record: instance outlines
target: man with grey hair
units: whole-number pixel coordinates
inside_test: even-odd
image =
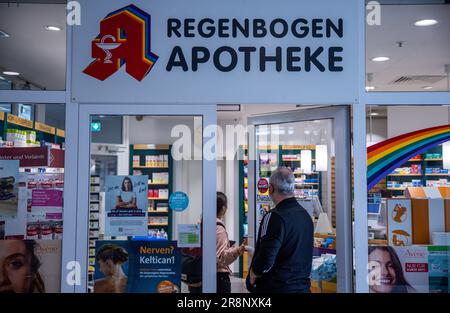
[[[246,283],[249,292],[262,293],[270,292],[275,293],[310,292],[310,275],[312,263],[313,241],[313,223],[311,217],[303,207],[299,205],[295,197],[295,178],[291,170],[285,167],[280,167],[271,175],[269,183],[269,194],[275,207],[264,215],[260,224],[256,246]]]

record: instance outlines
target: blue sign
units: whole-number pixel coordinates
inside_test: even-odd
[[[101,130],[101,122],[91,122],[91,131],[94,132],[100,132]]]
[[[189,199],[187,195],[183,192],[175,192],[173,193],[172,193],[169,199],[169,207],[173,210],[179,212],[185,211],[189,204]]]

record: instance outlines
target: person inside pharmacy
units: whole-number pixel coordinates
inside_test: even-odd
[[[217,293],[231,293],[231,286],[230,273],[232,272],[229,266],[245,253],[245,245],[233,246],[229,240],[227,231],[223,221],[227,210],[228,202],[226,195],[221,192],[217,192],[217,209],[216,232],[216,239],[217,271]]]
[[[137,209],[136,198],[136,194],[133,190],[133,185],[132,181],[129,177],[125,177],[123,180],[121,188],[118,193],[116,197],[116,204],[115,208],[118,209]]]
[[[260,225],[255,250],[246,282],[247,289],[251,292],[258,293],[310,293],[310,279],[313,251],[313,236],[314,228],[312,220],[308,212],[298,203],[294,193],[295,189],[295,178],[291,170],[286,167],[281,167],[274,171],[269,180],[269,194],[275,206],[263,216]]]

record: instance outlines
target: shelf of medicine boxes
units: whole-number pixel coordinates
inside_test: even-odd
[[[7,140],[7,129],[31,130],[36,132],[36,141],[43,141],[51,143],[59,144],[62,148],[65,140],[65,134],[64,130],[59,129],[39,122],[35,122],[19,117],[15,115],[3,112],[0,112],[0,132],[2,135],[3,140]]]
[[[442,146],[438,145],[430,149],[414,158],[407,161],[398,168],[407,167],[411,167],[412,164],[421,164],[421,174],[401,174],[393,173],[389,174],[386,178],[387,182],[395,180],[401,183],[405,183],[412,182],[412,179],[416,180],[420,180],[422,186],[426,186],[426,182],[432,178],[432,177],[437,179],[442,178],[450,177],[450,173],[437,173],[427,174],[426,171],[427,168],[438,168],[442,169],[443,165],[442,152]],[[391,190],[392,196],[398,196],[402,194],[406,188],[406,186],[401,186],[399,187],[386,187],[387,192]]]
[[[248,147],[245,145],[239,147],[239,166],[238,164],[239,170],[239,226],[239,242],[243,242],[246,237],[244,237],[245,233],[244,229],[245,225],[248,225],[247,219],[248,217],[248,200],[246,196],[246,190],[248,193]],[[239,277],[246,277],[248,270],[248,264],[243,260],[248,258],[248,253],[244,251],[244,256],[241,258],[239,258]]]
[[[171,155],[171,145],[140,144],[130,145],[130,175],[134,175],[137,170],[143,174],[141,175],[148,175],[149,181],[148,185],[149,189],[168,189],[168,195],[172,194],[173,178],[173,159]],[[172,216],[171,210],[157,211],[156,208],[157,203],[162,202],[168,203],[168,199],[164,198],[148,197],[149,201],[149,208],[148,210],[149,216],[167,216],[168,220],[168,224],[148,224],[148,227],[161,227],[165,228],[168,234],[168,239],[171,240],[172,236],[171,224]],[[161,165],[157,166],[147,166],[145,161],[145,156],[158,156],[161,155],[168,155],[168,166]],[[168,172],[169,180],[168,182],[160,183],[152,181],[152,173],[162,173],[164,172]],[[139,164],[133,164],[133,156],[139,156]]]
[[[310,181],[302,183],[296,183],[296,189],[305,190],[313,190],[318,193],[318,198],[321,199],[321,194],[320,181],[321,177],[320,172],[302,173],[304,172],[295,171],[296,168],[300,168],[301,160],[300,156],[302,150],[312,150],[312,161],[313,167],[315,164],[315,149],[316,149],[315,145],[282,145],[279,150],[280,152],[279,159],[282,165],[289,167],[294,170],[294,175],[299,176],[305,175],[307,178],[305,179],[314,179],[314,181]],[[297,157],[294,159],[286,159],[287,154],[288,155]],[[301,188],[306,187],[308,188]],[[314,187],[317,186],[317,188]]]

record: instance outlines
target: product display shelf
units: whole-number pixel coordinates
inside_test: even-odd
[[[35,121],[28,120],[15,115],[3,112],[0,112],[0,133],[3,140],[7,140],[7,129],[15,129],[27,131],[34,131],[36,134],[36,141],[40,142],[43,141],[50,143],[57,144],[64,148],[65,136],[64,130],[58,129],[52,126],[42,123]]]
[[[296,183],[296,190],[307,194],[306,197],[317,196],[322,203],[322,192],[320,187],[321,183],[321,173],[315,171],[315,145],[282,145],[279,150],[280,154],[279,158],[280,162],[279,164],[284,166],[289,167],[294,171],[295,178],[305,177],[306,182],[302,182]],[[304,173],[298,170],[301,166],[301,159],[300,155],[302,150],[311,150],[312,154],[312,171],[309,173]]]
[[[386,176],[387,183],[386,187],[387,197],[395,197],[402,196],[407,187],[416,187],[437,186],[450,185],[450,173],[443,172],[442,146],[440,145],[431,148],[418,156],[407,161],[397,168],[401,169],[405,168],[405,172],[398,173],[394,171]],[[417,172],[417,173],[406,172],[406,168],[413,170]]]
[[[99,239],[98,235],[96,236],[91,236],[94,234],[98,234],[99,230],[99,217],[100,195],[100,177],[96,175],[90,175],[90,193],[89,216],[89,230],[90,234],[89,239],[89,249],[88,247],[89,255],[88,280],[88,286],[93,289],[94,277],[94,267],[92,264],[95,259],[95,241]]]
[[[247,240],[248,236],[247,232],[248,228],[248,198],[248,150],[247,146],[240,146],[239,149],[239,213],[239,226],[240,224],[239,233],[239,243]],[[244,252],[244,256],[239,259],[239,277],[246,277],[248,272],[247,260],[248,256],[247,252]]]
[[[130,146],[130,175],[148,175],[149,179],[148,184],[148,190],[168,190],[167,195],[159,196],[149,195],[148,213],[149,219],[148,225],[149,231],[153,228],[163,229],[167,234],[168,240],[172,239],[172,212],[168,208],[169,197],[173,191],[173,160],[171,156],[171,146],[167,145],[136,144]],[[154,180],[153,175],[159,173],[167,173],[167,181]],[[160,223],[150,222],[150,219],[167,219],[167,222]],[[155,210],[159,204],[167,208],[163,210]],[[159,160],[159,156],[167,156],[167,160]]]

